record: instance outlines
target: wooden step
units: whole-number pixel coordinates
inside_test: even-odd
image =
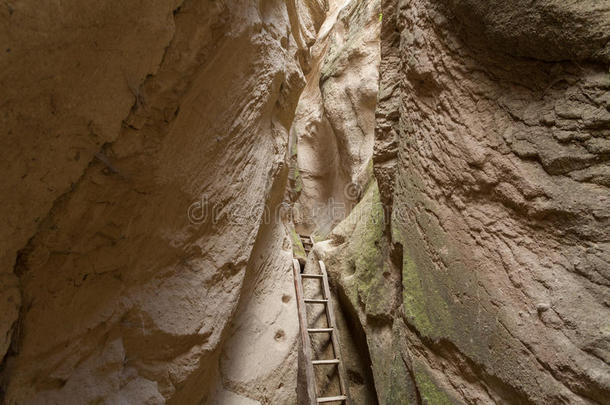
[[[312,248],[313,246],[313,242],[312,242],[310,237],[309,236],[305,236],[299,235],[300,240],[303,246],[308,250]]]
[[[326,299],[304,299],[304,302],[307,303],[314,303],[325,304],[329,301]]]
[[[306,306],[304,302],[304,294],[302,286],[302,281],[300,275],[301,269],[299,261],[297,259],[293,259],[293,270],[298,316],[300,327],[300,331],[304,361],[304,370],[307,392],[306,396],[312,400],[316,397],[316,383],[314,367],[310,360],[313,360],[311,343],[309,333],[307,333],[307,315]]]
[[[317,403],[321,403],[334,402],[343,401],[347,400],[347,397],[343,395],[339,396],[329,397],[322,397],[317,399]]]
[[[314,365],[325,365],[338,364],[340,363],[339,359],[331,359],[327,360],[313,360],[312,363]]]
[[[313,278],[322,279],[323,277],[323,275],[317,274],[312,274],[302,273],[301,276],[303,278]]]
[[[304,372],[307,390],[308,405],[312,403],[340,403],[344,405],[353,405],[348,393],[347,377],[341,357],[339,339],[337,327],[333,309],[333,305],[326,267],[322,261],[317,261],[321,272],[317,275],[314,270],[307,273],[301,273],[302,269],[297,259],[293,259],[293,269],[301,338],[304,361]],[[317,397],[318,392],[315,371],[316,366],[326,366],[337,370],[340,388],[339,392],[327,397]],[[314,360],[311,345],[311,334],[320,334],[327,333],[335,358]],[[307,304],[323,304],[326,321],[326,327],[308,327],[307,322]],[[319,280],[322,288],[321,295],[317,295],[318,298],[305,298],[303,292],[303,279],[315,279]],[[304,246],[308,252],[311,244],[303,237]]]
[[[308,331],[310,333],[331,333],[333,332],[333,328],[309,328]]]
[[[335,329],[333,333],[330,334],[332,345],[337,361],[336,365],[340,386],[340,393],[348,397],[345,401],[346,405],[351,405],[352,401],[349,397],[349,393],[347,383],[347,375],[343,363],[337,360],[341,358],[341,350],[339,342],[339,330],[338,332],[334,313],[332,300],[329,300],[325,307],[328,322],[327,326]],[[323,296],[326,298],[330,298],[331,294],[326,267],[323,261],[318,261],[320,272],[325,276],[322,280],[323,290]]]

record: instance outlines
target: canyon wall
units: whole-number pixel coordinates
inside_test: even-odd
[[[371,162],[374,141],[375,109],[377,91],[379,58],[379,1],[345,0],[330,1],[329,15],[319,32],[318,39],[311,48],[312,68],[307,77],[307,83],[298,105],[291,133],[297,140],[294,150],[298,175],[295,185],[298,197],[295,204],[295,226],[300,233],[323,239],[337,223],[344,219],[362,195],[362,189],[372,175]]]
[[[607,403],[610,393],[610,292],[610,196],[609,167],[610,147],[609,2],[520,1],[512,2],[465,0],[383,0],[382,55],[374,163],[379,195],[373,186],[370,199],[383,203],[378,215],[385,215],[386,224],[352,253],[366,252],[365,246],[381,246],[381,256],[371,255],[384,268],[385,289],[378,287],[374,279],[357,290],[364,299],[365,322],[385,327],[402,359],[392,372],[409,377],[416,403],[498,403],[579,404]],[[345,252],[355,241],[342,242],[351,232],[337,232],[333,248]],[[352,274],[367,274],[367,261],[356,259]],[[386,399],[386,403],[412,403],[405,392],[399,401]],[[386,301],[369,298],[381,292]]]
[[[313,235],[315,240],[324,239],[335,225],[344,219],[362,196],[362,191],[372,176],[372,160],[379,58],[379,29],[381,25],[379,18],[379,1],[353,0],[334,0],[329,2],[329,12],[318,33],[317,39],[311,48],[311,69],[306,78],[307,84],[300,98],[291,132],[294,145],[291,149],[291,162],[294,168],[289,191],[294,203],[293,218],[296,231],[303,235]],[[355,326],[352,314],[345,310],[338,295],[333,297],[341,344],[341,352],[350,394],[354,404],[377,404],[374,381],[370,369],[371,365],[362,329]],[[324,398],[340,394],[337,375],[331,367],[317,367],[315,371],[318,394]],[[335,357],[326,335],[312,335],[313,357],[325,359]],[[308,324],[312,327],[327,327],[323,307],[308,306]],[[316,244],[313,254],[305,260],[305,272],[319,273],[318,257],[320,244]],[[310,298],[322,298],[319,282],[304,282],[305,295]],[[300,358],[300,368],[306,367]]]
[[[84,4],[78,0],[49,3],[10,0],[0,6],[0,83],[2,90],[3,225],[0,229],[0,403],[132,403],[297,404],[299,335],[291,262],[299,243],[295,230],[321,240],[307,260],[309,268],[323,258],[329,271],[352,398],[356,404],[604,404],[610,396],[610,164],[610,1],[354,0],[159,0]],[[319,370],[323,390],[330,392],[332,375]],[[330,354],[324,341],[315,354]]]
[[[9,1],[2,5],[0,81],[4,93],[0,125],[4,131],[1,148],[3,167],[0,284],[0,356],[2,360],[2,396],[7,404],[64,403],[257,403],[261,402],[290,403],[296,399],[296,338],[298,329],[291,276],[291,244],[280,218],[267,213],[281,204],[289,171],[285,162],[288,132],[304,81],[302,70],[308,63],[307,42],[311,43],[327,9],[324,1],[159,0],[153,2],[49,3]],[[264,305],[256,325],[244,314]],[[286,321],[268,331],[260,326],[275,323],[278,318]],[[254,342],[255,355],[240,356]],[[250,374],[239,371],[246,364]]]

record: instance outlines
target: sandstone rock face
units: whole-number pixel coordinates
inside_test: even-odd
[[[7,2],[2,8],[0,83],[3,89],[2,113],[0,120],[2,131],[1,157],[4,175],[0,191],[3,196],[3,222],[0,232],[1,253],[0,258],[0,310],[3,315],[0,321],[0,356],[4,356],[9,344],[13,325],[18,316],[20,296],[13,270],[17,251],[23,248],[38,228],[56,200],[70,191],[102,146],[118,138],[123,118],[128,116],[137,92],[147,75],[157,72],[165,50],[175,32],[172,13],[179,3],[175,1],[156,1],[149,8],[147,1],[100,3],[86,7],[78,1],[42,6],[36,2]],[[108,21],[121,29],[101,26],[95,21]]]
[[[442,0],[438,3],[447,6],[449,13],[454,17],[468,43],[499,48],[499,53],[515,56],[522,56],[547,61],[553,61],[594,59],[607,64],[610,60],[610,49],[608,45],[610,34],[609,1],[583,0],[579,1],[569,0],[538,0],[534,6],[530,0],[516,0],[509,3],[499,0],[484,1],[480,0]]]
[[[289,9],[295,11],[289,15],[294,18],[297,23],[293,25],[297,28],[293,34],[298,45],[310,55],[309,47],[313,45],[317,38],[318,31],[325,20],[329,9],[329,0],[295,0],[294,6],[288,5]]]
[[[363,193],[372,176],[372,163],[375,117],[374,112],[378,88],[380,1],[346,0],[330,2],[328,16],[319,31],[317,40],[311,48],[312,62],[306,85],[298,105],[291,134],[295,142],[291,152],[296,170],[292,178],[293,194],[296,195],[294,220],[296,229],[300,234],[313,235],[316,240],[322,239],[330,233],[331,229],[347,216]],[[349,391],[354,404],[377,404],[377,397],[365,333],[350,303],[341,289],[334,299],[343,359]],[[339,387],[337,375],[324,368],[316,368],[317,389],[322,397],[338,395]],[[305,272],[319,272],[317,258],[329,259],[328,243],[315,244],[314,252],[306,261]],[[312,336],[313,354],[315,358],[332,358],[333,354],[326,336]],[[308,308],[309,326],[326,327],[323,308]],[[336,280],[341,279],[342,262],[334,260],[328,270],[333,283],[337,288]],[[321,290],[314,285],[308,284],[305,288],[306,297],[321,298]]]
[[[346,219],[333,229],[330,240],[320,243],[317,247],[329,270],[329,274],[337,290],[343,312],[349,318],[352,334],[360,336],[359,342],[363,347],[360,354],[369,359],[377,399],[375,403],[385,404],[416,403],[415,389],[408,370],[404,365],[408,360],[408,343],[404,335],[407,328],[399,316],[400,306],[400,268],[392,262],[387,240],[384,236],[384,214],[376,181],[371,180],[362,199]]]
[[[316,244],[306,266],[324,259],[330,275],[348,380],[355,404],[606,404],[610,395],[610,88],[610,2],[606,0],[259,0],[168,0],[86,3],[76,0],[55,2],[7,1],[0,8],[0,82],[4,96],[0,104],[3,216],[0,239],[0,402],[11,404],[296,404],[299,400],[299,335],[291,263],[300,232],[326,240]],[[322,394],[331,392],[334,375],[317,369]],[[327,342],[319,340],[313,350],[319,357],[330,355]],[[302,215],[292,219],[282,211],[291,203]]]
[[[417,400],[431,403],[500,403],[579,404],[606,403],[610,395],[610,293],[610,194],[609,188],[610,80],[607,69],[610,3],[549,1],[533,2],[387,0],[383,1],[382,55],[374,168],[388,224],[368,246],[381,245],[384,274],[394,287],[387,304],[364,301],[366,319],[380,318],[404,361],[392,371],[407,376]],[[334,248],[346,254],[355,240],[343,240],[349,233],[338,230]],[[385,396],[385,403],[412,403],[406,391],[397,402]],[[355,276],[369,267],[356,261]],[[391,319],[379,317],[390,310]]]
[[[328,235],[333,226],[342,220],[361,196],[362,188],[372,174],[369,166],[373,151],[375,118],[374,113],[377,91],[379,56],[379,1],[336,0],[330,3],[329,15],[320,30],[318,38],[312,49],[312,69],[307,78],[307,85],[299,102],[292,131],[297,140],[297,164],[300,176],[297,187],[300,194],[296,204],[297,211],[301,214],[295,221],[299,232],[305,234],[313,234],[319,238]]]
[[[8,2],[2,6],[2,50],[0,83],[5,94],[0,119],[4,132],[1,151],[4,168],[0,276],[0,354],[2,362],[2,393],[7,404],[66,403],[289,403],[295,400],[296,353],[293,344],[297,329],[294,301],[283,296],[291,293],[290,243],[280,219],[267,214],[282,202],[288,171],[284,162],[290,125],[304,81],[299,56],[307,51],[296,44],[297,33],[318,27],[324,3],[310,4],[297,16],[298,2],[272,1],[163,0],[151,2],[113,2],[94,5],[76,1],[58,3]],[[256,373],[261,353],[241,357],[252,342],[275,352]],[[257,325],[242,314],[264,306]],[[279,321],[282,325],[267,332],[260,327]],[[314,28],[299,25],[300,17]],[[239,374],[245,363],[250,373]]]
[[[296,403],[297,365],[299,330],[292,267],[292,257],[283,223],[272,223],[261,228],[251,256],[251,269],[244,280],[237,315],[232,322],[227,341],[223,347],[220,359],[220,374],[222,383],[218,385],[221,390],[237,393],[247,398],[256,399],[256,404],[274,403],[281,404]],[[232,404],[236,402],[215,398],[209,402],[215,404]],[[281,203],[282,193],[277,195],[273,205]]]

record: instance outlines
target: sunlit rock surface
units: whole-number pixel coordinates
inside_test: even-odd
[[[261,301],[255,298],[275,282],[291,293],[291,251],[283,224],[278,220],[269,220],[259,208],[281,204],[288,172],[285,160],[289,128],[304,81],[295,33],[318,26],[323,3],[314,14],[300,13],[311,27],[299,26],[296,3],[272,0],[258,2],[194,0],[87,4],[77,1],[57,3],[9,2],[2,6],[0,77],[4,95],[2,109],[3,214],[0,301],[0,348],[3,356],[2,385],[6,403],[201,403],[217,395],[246,397],[251,402],[292,402],[296,396],[296,351],[292,346],[298,329],[294,301],[286,301],[275,291]],[[256,325],[245,324],[241,314],[256,305],[268,307],[257,321],[266,326],[281,316],[286,341],[282,343]],[[239,364],[253,370],[259,366],[257,358],[234,358],[254,341],[275,353],[259,373],[235,374]]]

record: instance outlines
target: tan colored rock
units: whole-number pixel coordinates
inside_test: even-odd
[[[150,404],[295,404],[302,399],[303,380],[299,373],[299,334],[291,266],[295,231],[329,239],[316,244],[306,266],[322,257],[329,271],[350,390],[355,404],[489,404],[502,403],[581,404],[606,403],[610,393],[610,239],[610,164],[609,1],[356,0],[202,0],[85,4],[74,0],[52,3],[11,0],[0,6],[0,66],[3,181],[3,224],[0,234],[0,401],[9,404],[87,403]],[[317,369],[321,395],[336,389],[336,374]],[[286,201],[306,216],[287,224]],[[313,342],[316,356],[332,355],[322,338]]]
[[[348,318],[352,334],[360,334],[359,342],[360,346],[359,353],[369,365],[358,370],[362,372],[370,370],[371,378],[374,382],[375,402],[380,404],[417,403],[417,396],[408,366],[410,362],[410,348],[405,335],[408,331],[401,318],[401,279],[400,268],[396,265],[393,252],[389,251],[387,240],[384,236],[385,225],[383,207],[380,200],[378,187],[374,178],[367,186],[364,196],[347,218],[334,228],[329,240],[316,245],[318,252],[327,264],[329,275],[341,298],[343,314]]]
[[[12,348],[3,363],[2,382],[5,403],[206,403],[217,393],[230,402],[237,395],[255,403],[260,393],[278,389],[267,375],[286,371],[286,382],[297,372],[287,341],[265,374],[237,376],[223,368],[222,347],[230,340],[229,353],[245,339],[229,323],[241,312],[242,290],[270,287],[254,282],[259,272],[269,275],[269,282],[285,280],[289,246],[281,222],[268,227],[263,206],[282,200],[288,172],[284,162],[290,124],[304,80],[298,62],[299,49],[292,34],[303,28],[291,25],[295,3],[280,1],[195,1],[87,5],[77,1],[53,5],[23,2],[3,6],[4,29],[1,68],[6,101],[2,108],[2,127],[8,129],[2,150],[6,173],[2,185],[5,198],[2,243],[0,348],[3,358],[12,335]],[[257,305],[279,298],[287,339],[295,335],[291,304],[283,304],[276,290]],[[273,251],[255,247],[257,242],[273,231]],[[246,338],[266,342],[267,335],[255,327]],[[282,398],[293,398],[296,381],[290,380]],[[224,388],[224,372],[231,378]],[[269,261],[253,256],[264,253]]]
[[[300,99],[291,135],[298,140],[293,151],[298,169],[293,176],[293,185],[297,195],[295,209],[298,214],[295,220],[296,230],[302,234],[312,234],[318,239],[328,235],[332,228],[344,219],[363,196],[363,192],[372,177],[371,162],[373,151],[375,118],[374,111],[377,93],[379,53],[379,1],[331,1],[328,17],[320,29],[318,39],[312,48],[312,69],[307,78],[308,83]],[[353,404],[373,404],[378,402],[367,343],[369,329],[363,327],[339,280],[343,265],[340,261],[332,261],[328,268],[333,286],[333,299],[341,341],[343,360],[347,373],[346,377]],[[321,396],[339,395],[339,382],[336,374],[330,368],[320,367],[315,369],[318,391]],[[318,272],[317,257],[330,258],[326,241],[316,245],[305,266],[305,272]],[[333,354],[325,335],[312,336],[314,358],[331,358]],[[322,308],[308,308],[309,325],[313,327],[326,327]],[[305,284],[305,295],[310,298],[321,298],[321,290],[315,282]]]
[[[38,2],[8,2],[2,6],[0,36],[0,85],[3,90],[0,125],[3,130],[0,149],[3,175],[0,192],[3,197],[2,214],[4,222],[0,229],[0,275],[1,283],[0,310],[3,315],[0,321],[0,358],[6,352],[17,316],[20,294],[16,288],[17,281],[12,274],[18,250],[22,249],[39,227],[57,199],[69,192],[104,144],[117,140],[122,123],[134,104],[138,90],[147,76],[156,73],[175,31],[172,13],[180,3],[172,1],[98,3],[85,6],[78,0],[41,6]],[[96,22],[112,21],[113,26]]]
[[[372,404],[377,403],[375,384],[371,370],[371,361],[368,350],[365,332],[355,314],[344,292],[335,281],[341,270],[341,266],[334,262],[326,261],[329,257],[328,240],[314,245],[313,251],[309,256],[304,269],[306,273],[322,274],[318,260],[323,259],[330,264],[327,269],[331,286],[331,299],[338,331],[341,359],[346,373],[344,376],[351,399],[354,404]],[[339,378],[335,367],[327,366],[314,367],[317,391],[320,397],[329,397],[336,396],[341,394]],[[319,359],[332,359],[335,355],[328,334],[311,334],[312,358]],[[329,328],[324,306],[320,305],[307,305],[308,326],[312,328]],[[318,279],[303,279],[304,295],[308,298],[320,299],[324,298],[322,284]],[[299,359],[300,369],[305,367],[304,360]]]
[[[606,64],[607,46],[608,2],[523,2],[433,1],[423,0],[403,2],[383,1],[382,58],[374,170],[390,221],[381,240],[386,261],[398,256],[401,302],[392,320],[409,343],[400,352],[419,396],[435,403],[538,403],[577,404],[604,403],[610,394],[609,339],[609,229],[610,196],[604,176],[609,160],[604,148],[610,127],[608,91],[610,87]]]
[[[378,2],[346,1],[332,1],[329,16],[320,29],[318,39],[312,48],[313,67],[307,78],[308,83],[300,99],[292,129],[293,135],[297,138],[298,166],[300,176],[299,195],[295,207],[300,215],[296,219],[297,230],[305,235],[315,233],[318,237],[327,235],[333,227],[346,216],[361,196],[362,188],[371,174],[368,166],[371,160],[374,138],[374,110],[377,91],[379,52],[379,35]]]
[[[610,2],[593,0],[568,1],[560,0],[541,0],[533,4],[527,0],[516,0],[509,2],[498,0],[483,1],[479,0],[442,0],[438,5],[447,7],[450,11],[447,15],[454,19],[454,29],[464,35],[469,43],[494,47],[501,47],[507,52],[501,52],[514,56],[521,56],[555,62],[566,60],[597,60],[607,64],[610,60]]]
[[[294,288],[292,264],[292,252],[286,248],[290,246],[283,223],[274,220],[271,224],[262,227],[254,247],[247,277],[244,281],[237,315],[231,324],[231,329],[228,333],[229,337],[223,347],[220,362],[220,369],[222,385],[233,392],[264,403],[297,404],[297,350],[299,334],[299,328]],[[277,197],[283,197],[283,188],[276,195],[276,204],[280,202]],[[213,403],[234,403],[218,401]]]

